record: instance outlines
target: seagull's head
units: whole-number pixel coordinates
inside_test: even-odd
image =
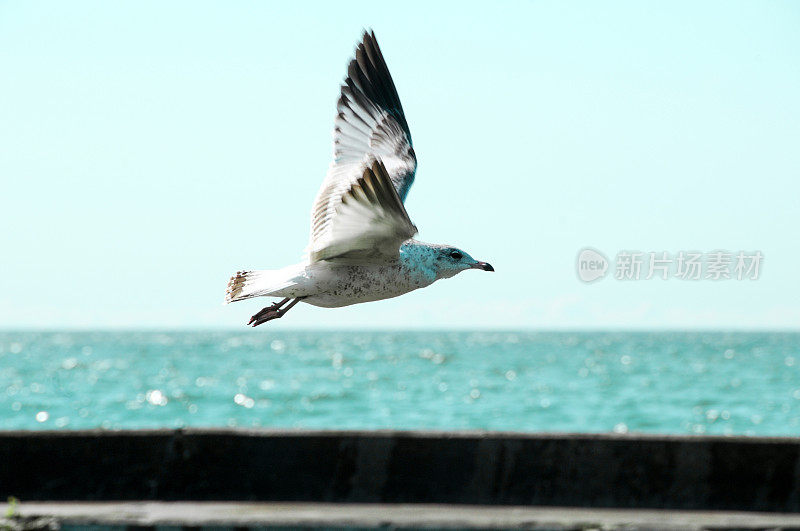
[[[477,269],[485,271],[494,271],[494,269],[489,263],[476,260],[464,251],[454,247],[442,247],[437,250],[436,263],[437,273],[437,278],[449,278],[465,270],[472,269]]]

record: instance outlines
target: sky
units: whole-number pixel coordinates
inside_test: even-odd
[[[279,2],[16,2],[0,0],[0,328],[241,328],[268,298],[222,306],[228,276],[239,269],[275,269],[299,261],[308,239],[310,205],[330,163],[332,126],[339,84],[363,28],[374,29],[402,99],[418,159],[418,173],[405,204],[424,241],[453,244],[495,267],[496,273],[470,271],[396,299],[338,309],[301,306],[263,328],[795,329],[800,321],[800,209],[800,4],[793,2]],[[763,253],[757,280],[615,279],[615,257],[622,251],[710,252],[720,250]],[[576,256],[586,246],[599,250],[611,261],[607,277],[588,284],[577,278]]]

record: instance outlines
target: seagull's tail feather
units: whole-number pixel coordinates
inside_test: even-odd
[[[278,270],[268,270],[240,271],[230,278],[227,287],[225,298],[225,304],[261,296],[284,296],[279,292],[297,284],[297,270],[291,267]]]

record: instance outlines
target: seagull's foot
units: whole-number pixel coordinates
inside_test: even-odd
[[[269,321],[280,318],[292,308],[296,304],[302,299],[300,298],[296,298],[284,308],[281,307],[290,301],[290,298],[286,298],[281,301],[275,303],[269,306],[264,308],[252,316],[247,324],[254,327]]]
[[[286,298],[277,302],[276,302],[253,315],[248,323],[248,325],[256,326],[264,322],[280,317],[279,311],[282,306],[289,302],[290,298]]]
[[[283,312],[279,309],[275,310],[270,310],[269,308],[265,308],[256,314],[251,317],[247,325],[251,325],[254,327],[274,319],[280,318],[285,312]]]

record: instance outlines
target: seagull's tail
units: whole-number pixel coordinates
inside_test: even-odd
[[[239,271],[229,279],[225,297],[225,304],[261,296],[284,296],[282,291],[297,284],[297,268],[291,267],[278,270]]]

